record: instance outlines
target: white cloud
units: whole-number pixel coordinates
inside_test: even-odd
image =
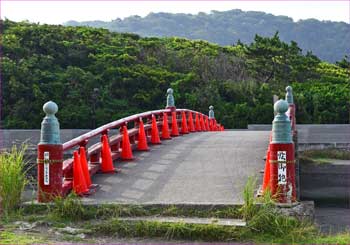
[[[28,20],[32,22],[36,22],[54,24],[60,24],[66,21],[71,20],[83,21],[90,20],[100,20],[109,21],[118,18],[123,18],[132,15],[146,16],[150,12],[190,13],[195,14],[199,12],[204,12],[208,13],[212,10],[223,11],[233,9],[241,9],[245,11],[262,11],[276,15],[283,15],[291,17],[295,20],[311,18],[322,20],[343,21],[349,23],[349,13],[350,7],[348,1],[10,1],[0,1],[1,7],[1,16],[15,21]]]

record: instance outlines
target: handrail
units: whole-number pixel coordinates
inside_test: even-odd
[[[111,129],[119,127],[139,119],[140,118],[145,118],[149,117],[153,115],[159,115],[165,112],[168,113],[172,112],[171,109],[163,109],[159,110],[155,110],[132,115],[106,124],[95,129],[82,135],[68,141],[63,144],[63,151],[65,151],[79,145],[83,142],[93,137],[103,133]],[[202,114],[202,113],[195,111],[187,109],[176,109],[176,112],[182,112],[182,111]]]

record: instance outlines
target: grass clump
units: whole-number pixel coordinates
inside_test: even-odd
[[[20,234],[9,231],[0,231],[0,244],[43,244],[47,242],[44,238],[36,236],[34,236],[26,234]]]
[[[173,239],[199,240],[206,241],[228,241],[234,239],[239,239],[240,235],[239,227],[222,227],[214,224],[206,225],[178,223],[167,223],[152,221],[127,221],[116,219],[92,227],[91,232],[92,234],[107,235],[116,235],[119,237],[160,237],[168,240]]]
[[[72,221],[80,220],[84,219],[85,213],[85,209],[80,198],[73,192],[72,192],[66,197],[56,197],[54,200],[54,205],[50,206],[48,206],[49,208],[49,213],[54,217],[59,219],[68,220],[74,220]]]
[[[256,179],[252,177],[249,177],[245,186],[243,192],[244,205],[243,205],[241,210],[243,218],[246,220],[250,220],[257,212],[258,211],[258,207],[256,204],[255,197]]]
[[[17,149],[14,145],[9,152],[4,152],[0,154],[0,197],[1,201],[0,206],[5,216],[12,212],[16,210],[20,203],[22,193],[28,181],[26,178],[26,173],[25,169],[26,163],[24,160],[24,154],[27,147],[23,145],[21,148]]]
[[[266,190],[262,198],[255,198],[254,193],[256,186],[256,182],[253,178],[249,178],[245,187],[243,195],[244,199],[244,204],[242,208],[243,215],[247,223],[247,226],[242,235],[244,239],[263,242],[275,242],[290,243],[299,242],[314,236],[317,232],[317,229],[309,222],[305,220],[299,220],[293,217],[286,216],[280,213],[278,209],[274,203],[274,199],[269,190]]]

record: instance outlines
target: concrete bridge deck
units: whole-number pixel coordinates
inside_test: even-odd
[[[176,204],[180,203],[215,204],[237,204],[243,202],[242,195],[243,189],[248,177],[254,174],[259,175],[259,171],[265,167],[262,159],[266,153],[269,136],[269,131],[225,131],[223,132],[210,132],[194,133],[177,137],[167,141],[162,141],[161,145],[151,146],[151,150],[147,152],[134,152],[135,160],[130,162],[118,162],[114,165],[122,168],[122,172],[117,174],[98,174],[93,177],[93,182],[100,185],[100,189],[94,194],[83,199],[84,202],[93,203],[108,203],[112,202],[125,203],[159,203]]]

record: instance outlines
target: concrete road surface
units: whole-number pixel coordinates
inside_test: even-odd
[[[116,162],[114,166],[122,168],[122,172],[117,174],[98,174],[93,177],[93,182],[100,185],[100,189],[90,197],[84,198],[84,202],[101,203],[117,202],[126,203],[192,203],[235,204],[243,202],[242,195],[243,188],[249,176],[255,175],[260,177],[259,170],[264,168],[263,158],[267,150],[269,135],[269,131],[225,131],[223,132],[212,132],[194,133],[177,137],[167,141],[162,141],[162,145],[151,146],[151,150],[147,152],[134,152],[135,160],[130,162]]]

